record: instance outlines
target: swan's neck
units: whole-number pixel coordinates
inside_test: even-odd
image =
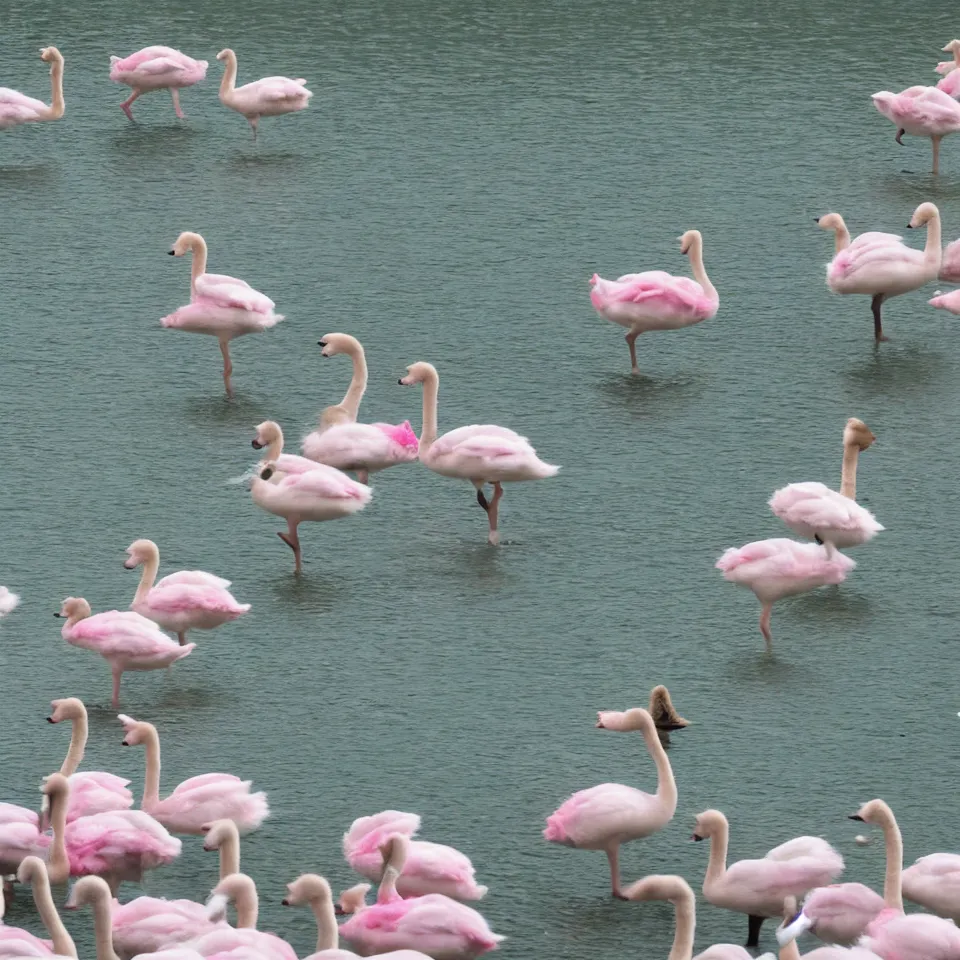
[[[314,899],[311,903],[317,926],[317,935],[316,952],[338,949],[339,941],[338,928],[332,900],[328,897]]]
[[[65,838],[67,805],[67,796],[59,793],[50,795],[50,817],[53,838],[50,849],[47,866],[49,879],[53,883],[65,883],[69,877],[69,861],[66,850]]]
[[[70,744],[65,758],[60,769],[60,773],[68,777],[75,773],[83,758],[88,737],[88,722],[86,714],[73,718]]]
[[[710,855],[704,882],[704,893],[706,894],[708,887],[720,881],[725,873],[728,844],[729,828],[727,824],[723,824],[720,829],[711,839]]]
[[[656,765],[658,776],[658,783],[656,795],[662,807],[670,812],[670,817],[675,812],[678,798],[678,793],[671,765],[665,750],[658,737],[654,726],[649,730],[644,730],[644,739],[648,750]]]
[[[437,437],[437,432],[439,377],[434,372],[423,381],[423,397],[422,430],[420,440],[420,455],[425,455]]]
[[[244,929],[255,929],[258,921],[258,894],[252,881],[248,884],[244,884],[237,892],[235,896],[235,903],[237,918],[236,927]]]
[[[50,937],[55,955],[77,957],[77,950],[74,942],[63,924],[55,906],[51,893],[50,884],[45,869],[36,872],[32,878],[32,889],[34,901],[42,922]]]
[[[234,93],[237,73],[237,58],[232,51],[225,59],[225,70],[221,80],[219,96],[222,102],[227,102],[232,99],[233,91]]]
[[[358,342],[355,346],[351,346],[350,353],[353,364],[353,376],[347,391],[340,405],[349,413],[352,422],[356,422],[358,417],[360,403],[367,387],[368,373],[363,347]]]
[[[843,496],[856,500],[856,484],[859,449],[858,444],[852,443],[844,446],[840,492]]]
[[[119,960],[113,948],[112,935],[111,905],[107,896],[98,896],[92,903],[96,941],[96,954],[97,960]]]
[[[935,274],[939,272],[942,258],[941,237],[941,222],[938,212],[927,223],[927,235],[924,250],[925,265]]]
[[[141,804],[141,809],[148,813],[159,804],[159,783],[161,767],[159,735],[155,729],[147,732],[145,742],[146,767],[144,789]]]
[[[850,244],[851,240],[849,231],[841,217],[839,226],[835,228],[835,254],[840,252],[847,248]]]
[[[51,105],[46,112],[46,119],[51,120],[61,119],[65,112],[65,103],[63,93],[63,72],[64,66],[62,60],[55,60],[51,69]]]
[[[206,271],[207,257],[207,246],[203,238],[198,235],[192,242],[191,294],[195,294],[196,290],[195,286],[197,281]]]
[[[154,555],[146,559],[143,564],[143,569],[140,581],[134,599],[134,603],[140,603],[146,600],[147,595],[153,586],[158,571],[159,563],[159,557]]]
[[[389,903],[400,899],[397,889],[397,884],[401,871],[395,867],[388,865],[385,869],[378,888],[376,900],[378,904]]]
[[[675,937],[667,960],[692,960],[695,931],[695,899],[688,894],[679,898],[675,902]]]
[[[884,816],[881,822],[881,826],[884,836],[886,851],[886,864],[883,896],[888,907],[902,911],[903,907],[902,890],[902,870],[903,850],[902,835],[892,811],[888,811]]]
[[[781,947],[779,953],[779,960],[801,960],[801,956],[799,952],[799,948],[795,939],[790,941]]]
[[[239,840],[237,834],[231,833],[221,843],[219,848],[220,864],[219,881],[223,880],[227,877],[240,872],[240,863]]]
[[[712,300],[718,299],[717,291],[710,280],[704,268],[702,252],[702,240],[698,238],[693,244],[690,251],[690,258],[692,270],[694,277],[703,289],[705,294]]]
[[[263,457],[263,461],[274,461],[281,455],[284,445],[284,437],[282,431],[278,427],[276,435],[269,443],[267,447],[266,453]]]

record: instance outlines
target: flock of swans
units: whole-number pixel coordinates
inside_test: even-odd
[[[120,713],[124,746],[143,746],[146,760],[142,798],[136,811],[129,781],[108,772],[80,771],[88,733],[85,704],[71,698],[53,701],[50,723],[71,722],[71,742],[61,769],[44,777],[40,810],[0,802],[0,868],[9,897],[14,879],[30,887],[49,940],[0,923],[0,959],[77,956],[77,950],[56,909],[50,887],[75,878],[66,908],[92,908],[99,960],[297,959],[292,947],[280,937],[257,929],[257,887],[240,869],[240,836],[258,829],[270,812],[266,794],[232,773],[195,775],[160,797],[160,733],[154,725]],[[747,949],[757,947],[764,919],[783,918],[777,930],[781,960],[799,960],[796,938],[808,931],[829,945],[804,955],[814,960],[960,960],[960,855],[935,852],[903,871],[901,834],[890,806],[876,798],[851,816],[883,830],[887,867],[882,895],[859,883],[839,883],[843,857],[821,837],[797,837],[771,849],[763,858],[727,864],[730,825],[722,811],[706,810],[695,819],[693,840],[708,840],[710,851],[702,887],[707,902],[748,917]],[[527,439],[498,424],[471,425],[438,434],[438,370],[428,362],[412,362],[399,384],[422,387],[421,435],[408,423],[362,423],[359,418],[368,375],[363,347],[353,335],[332,332],[318,340],[323,358],[343,354],[352,360],[352,378],[342,401],[321,411],[316,429],[302,439],[301,455],[286,453],[281,424],[268,420],[252,428],[251,446],[263,456],[249,476],[252,502],[288,524],[278,535],[294,554],[295,572],[302,571],[300,524],[346,518],[363,510],[372,498],[371,474],[417,461],[442,476],[469,482],[487,518],[489,544],[499,545],[498,507],[505,484],[553,478],[560,468],[541,459]],[[353,821],[343,836],[343,856],[364,881],[335,897],[327,880],[313,873],[290,879],[284,904],[310,906],[317,924],[316,960],[388,955],[395,960],[474,960],[502,941],[470,903],[486,895],[469,858],[452,846],[419,839],[420,816],[388,809]],[[692,960],[696,898],[684,878],[657,874],[624,886],[619,869],[619,847],[661,831],[674,817],[679,793],[665,745],[688,722],[677,714],[665,687],[656,687],[646,707],[598,714],[598,729],[640,733],[657,771],[655,794],[610,782],[577,792],[548,817],[543,835],[552,844],[605,852],[614,897],[633,901],[670,900],[676,909],[676,934],[669,960]],[[856,499],[858,457],[877,439],[865,423],[852,417],[844,426],[840,489],[809,481],[789,484],[773,493],[768,506],[804,542],[778,537],[727,550],[716,563],[726,579],[754,592],[761,604],[760,628],[769,649],[771,606],[784,597],[843,582],[856,563],[841,551],[867,543],[884,528]],[[252,609],[230,594],[230,581],[205,571],[178,571],[157,580],[161,556],[154,541],[139,538],[127,548],[126,568],[144,568],[129,609],[94,613],[83,597],[68,597],[60,607],[63,640],[103,656],[113,676],[112,703],[118,707],[123,673],[167,668],[196,649],[187,634],[221,627]],[[937,280],[960,283],[960,240],[942,251],[940,211],[933,203],[921,203],[907,226],[927,229],[925,249],[911,249],[897,235],[870,231],[852,240],[842,216],[832,212],[817,221],[836,238],[826,284],[835,293],[871,296],[875,340],[884,341],[881,312],[884,302]],[[591,281],[591,303],[602,317],[625,328],[633,372],[638,372],[636,341],[641,333],[692,326],[716,315],[720,296],[705,272],[701,232],[689,229],[680,239],[681,252],[690,258],[693,279],[657,270]],[[192,257],[189,302],[160,321],[164,327],[218,338],[225,391],[232,397],[231,341],[268,330],[282,320],[271,299],[239,278],[206,272],[208,247],[199,233],[183,232],[169,254]],[[936,173],[940,138],[960,129],[960,41],[954,40],[939,85],[874,95],[876,106],[905,132],[932,138]],[[139,897],[121,905],[115,898],[122,882],[135,882],[181,855],[178,835],[203,838],[204,849],[220,851],[220,875],[207,902]],[[208,65],[167,47],[153,46],[111,63],[110,78],[133,90],[121,107],[132,121],[131,105],[145,92],[169,89],[179,118],[179,90],[203,80]],[[302,79],[272,77],[236,88],[237,56],[227,48],[220,100],[247,118],[256,137],[259,118],[303,110],[311,95]],[[52,105],[0,89],[0,129],[64,116],[63,57],[56,47],[46,47],[40,57],[51,65]],[[747,948],[722,943],[698,955],[701,960],[745,960]],[[960,289],[929,301],[960,316]],[[0,586],[0,617],[15,610],[19,597]],[[905,915],[904,896],[932,912]],[[235,903],[236,924],[227,923],[227,903]],[[342,938],[356,953],[338,949]]]

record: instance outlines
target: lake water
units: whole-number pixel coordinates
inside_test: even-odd
[[[252,614],[198,640],[197,651],[168,674],[126,675],[122,709],[161,728],[164,788],[211,769],[240,773],[269,791],[273,817],[243,844],[243,866],[259,884],[262,927],[286,935],[302,955],[313,947],[310,911],[281,909],[285,884],[304,870],[324,873],[337,890],[354,882],[338,844],[352,818],[390,807],[422,813],[424,837],[463,848],[491,890],[482,908],[512,958],[666,957],[673,930],[668,905],[611,902],[603,854],[559,849],[541,840],[542,820],[572,791],[610,779],[652,790],[655,775],[640,738],[594,730],[595,711],[643,705],[653,684],[665,682],[693,726],[673,738],[680,802],[670,828],[623,851],[624,877],[678,871],[699,890],[708,850],[687,842],[696,812],[715,805],[731,817],[731,858],[754,857],[795,834],[824,834],[848,857],[847,879],[881,882],[882,845],[857,848],[848,814],[874,795],[891,802],[904,830],[907,859],[950,847],[955,798],[957,583],[960,335],[957,318],[926,306],[932,287],[887,304],[883,349],[875,350],[867,298],[832,296],[822,281],[833,243],[812,218],[838,209],[854,231],[901,231],[922,200],[940,205],[947,240],[960,234],[960,137],[944,141],[940,178],[930,176],[930,145],[909,137],[900,148],[869,95],[937,80],[932,69],[957,29],[954,4],[930,2],[908,19],[896,1],[788,5],[627,2],[328,3],[152,5],[96,0],[74,6],[4,5],[3,83],[37,96],[50,94],[39,47],[58,43],[66,58],[66,119],[6,133],[0,144],[0,195],[5,223],[0,392],[10,455],[0,516],[0,579],[24,599],[0,627],[0,796],[35,805],[38,780],[61,762],[68,731],[44,723],[52,697],[82,696],[92,713],[86,769],[111,769],[142,785],[142,751],[122,750],[104,662],[61,641],[54,614],[65,595],[84,595],[96,611],[128,606],[138,577],[121,566],[129,542],[148,536],[161,546],[162,572],[199,567],[229,578]],[[518,429],[563,472],[553,481],[509,487],[501,508],[502,549],[489,548],[472,489],[411,464],[376,477],[374,503],[356,518],[301,528],[307,572],[295,579],[290,552],[235,478],[251,466],[253,427],[271,417],[286,427],[290,451],[350,380],[346,359],[321,360],[316,340],[339,329],[364,342],[372,376],[361,419],[420,422],[420,391],[396,387],[408,363],[429,359],[441,371],[440,428],[490,421]],[[803,479],[839,484],[841,429],[848,416],[862,417],[880,439],[861,459],[859,496],[888,530],[855,555],[859,566],[846,584],[776,606],[772,657],[757,630],[758,603],[712,567],[724,547],[785,533],[765,504],[776,487]],[[705,264],[722,297],[718,317],[692,329],[638,340],[641,377],[631,377],[623,332],[591,311],[587,278],[644,269],[689,270],[675,238],[692,226],[703,231]],[[182,229],[207,237],[211,270],[241,276],[274,299],[286,322],[233,345],[235,401],[224,399],[215,341],[161,329],[158,319],[188,300],[189,263],[165,255]],[[118,108],[127,90],[108,82],[108,57],[165,42],[211,62],[206,82],[181,94],[187,121],[177,122],[165,92],[140,99],[131,125]],[[306,78],[315,95],[305,114],[263,122],[257,145],[242,118],[219,105],[217,51],[237,49],[241,83],[274,73]],[[188,837],[179,862],[148,877],[148,893],[203,898],[216,879],[214,858]],[[700,902],[697,947],[746,937],[746,919]],[[83,955],[92,956],[89,916],[69,918]],[[25,895],[7,919],[39,929]]]

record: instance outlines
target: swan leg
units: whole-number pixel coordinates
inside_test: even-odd
[[[369,471],[365,469],[361,469],[356,471],[357,480],[361,483],[366,485],[369,481]]]
[[[814,538],[816,543],[820,545],[824,545],[824,541],[823,540],[819,535],[820,534],[815,534]]]
[[[177,634],[178,641],[181,646],[184,646],[186,643],[186,631],[178,631]]]
[[[485,511],[489,511],[489,504],[484,493],[482,483],[476,483],[477,492],[476,497],[479,504]]]
[[[124,112],[130,121],[134,121],[130,107],[134,101],[140,97],[142,92],[138,89],[134,89],[129,98],[121,104],[121,108]]]
[[[906,131],[902,128],[899,128],[895,136],[895,140],[898,144],[903,145],[902,137]]]
[[[115,668],[112,672],[113,685],[112,688],[112,706],[116,709],[120,704],[119,700],[120,686],[122,675],[122,670]]]
[[[939,136],[931,137],[933,156],[933,162],[932,173],[935,175],[939,173],[939,152],[941,137]]]
[[[760,618],[760,628],[761,632],[764,637],[768,651],[772,650],[772,638],[770,628],[770,621],[772,610],[772,603],[763,603]]]
[[[874,326],[875,340],[877,343],[882,342],[886,342],[889,338],[884,335],[882,329],[881,307],[885,299],[885,294],[880,293],[873,295],[871,305],[874,321]]]
[[[498,504],[503,495],[503,489],[500,481],[493,484],[494,490],[494,496],[487,509],[490,530],[488,536],[488,542],[492,545],[499,545],[498,520]]]
[[[759,937],[762,925],[765,918],[760,916],[752,915],[748,915],[748,939],[746,945],[747,948],[755,948],[759,946]]]
[[[180,119],[185,119],[185,115],[181,108],[179,100],[179,90],[176,88],[171,88],[171,94],[176,116]]]
[[[258,126],[259,116],[253,116],[247,118],[253,132],[253,138],[255,142],[257,140],[258,130]]]
[[[606,850],[611,876],[611,893],[614,898],[625,900],[621,890],[620,882],[619,859],[619,844],[615,844]]]
[[[229,343],[225,340],[220,340],[220,348],[224,362],[223,377],[227,395],[230,398],[234,397],[231,382],[231,376],[233,368],[229,353]]]
[[[302,555],[297,530],[298,522],[288,518],[288,530],[286,533],[282,532],[278,532],[278,536],[293,550],[295,558],[295,573],[302,573]]]
[[[637,361],[635,344],[640,332],[630,331],[625,337],[629,349],[631,361],[631,370],[632,374],[636,375],[640,373]]]
[[[15,897],[15,893],[12,879],[4,876],[2,886],[2,896],[5,904],[8,905],[14,901]]]

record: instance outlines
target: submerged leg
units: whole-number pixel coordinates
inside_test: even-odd
[[[259,116],[253,116],[247,118],[253,132],[253,138],[255,142],[257,140],[258,130],[258,126]]]
[[[176,88],[171,88],[171,94],[176,116],[180,119],[185,119],[185,115],[181,108],[179,100],[179,90]]]
[[[625,338],[629,348],[631,363],[631,372],[634,374],[639,374],[639,370],[637,361],[635,344],[636,340],[639,335],[639,331],[637,332],[632,331],[626,334]]]
[[[871,308],[873,313],[875,339],[876,343],[885,342],[889,339],[883,334],[882,327],[881,307],[885,299],[885,294],[879,293],[873,296],[871,304]]]
[[[760,628],[761,632],[764,637],[768,651],[772,651],[772,638],[770,628],[770,621],[772,610],[772,603],[763,603],[760,618]]]
[[[477,485],[477,492],[476,497],[479,504],[485,511],[489,509],[489,504],[485,496],[483,489],[483,485],[478,483]]]
[[[895,136],[895,139],[898,144],[903,145],[902,137],[906,131],[902,128],[899,128]]]
[[[282,532],[278,532],[278,536],[293,550],[295,558],[295,573],[302,573],[302,558],[300,545],[297,530],[299,521],[288,519],[288,530],[286,533]]]
[[[130,107],[134,101],[140,97],[142,92],[138,89],[134,89],[129,98],[121,104],[121,108],[124,112],[130,121],[134,121]]]
[[[186,643],[186,631],[178,631],[177,634],[178,641],[181,646],[184,646]]]
[[[229,342],[225,340],[220,340],[220,347],[224,363],[223,376],[226,392],[228,397],[232,398],[233,394],[231,382],[232,365],[229,353]]]
[[[115,668],[112,672],[113,681],[112,694],[112,706],[115,708],[120,706],[119,700],[120,686],[122,675],[122,671]]]
[[[933,155],[933,161],[932,174],[939,174],[939,151],[941,136],[936,136],[931,138]]]
[[[489,525],[488,542],[492,545],[499,545],[498,520],[498,504],[503,495],[503,489],[501,483],[497,482],[493,484],[494,490],[494,498],[489,502],[487,510]]]
[[[616,844],[606,850],[608,860],[610,868],[611,882],[611,890],[612,896],[618,899],[627,899],[623,896],[620,885],[619,856],[619,844]]]
[[[760,916],[748,915],[748,939],[746,945],[747,948],[755,948],[759,946],[759,936],[764,918]]]
[[[357,481],[364,484],[368,484],[369,480],[369,471],[365,469],[356,470]]]

